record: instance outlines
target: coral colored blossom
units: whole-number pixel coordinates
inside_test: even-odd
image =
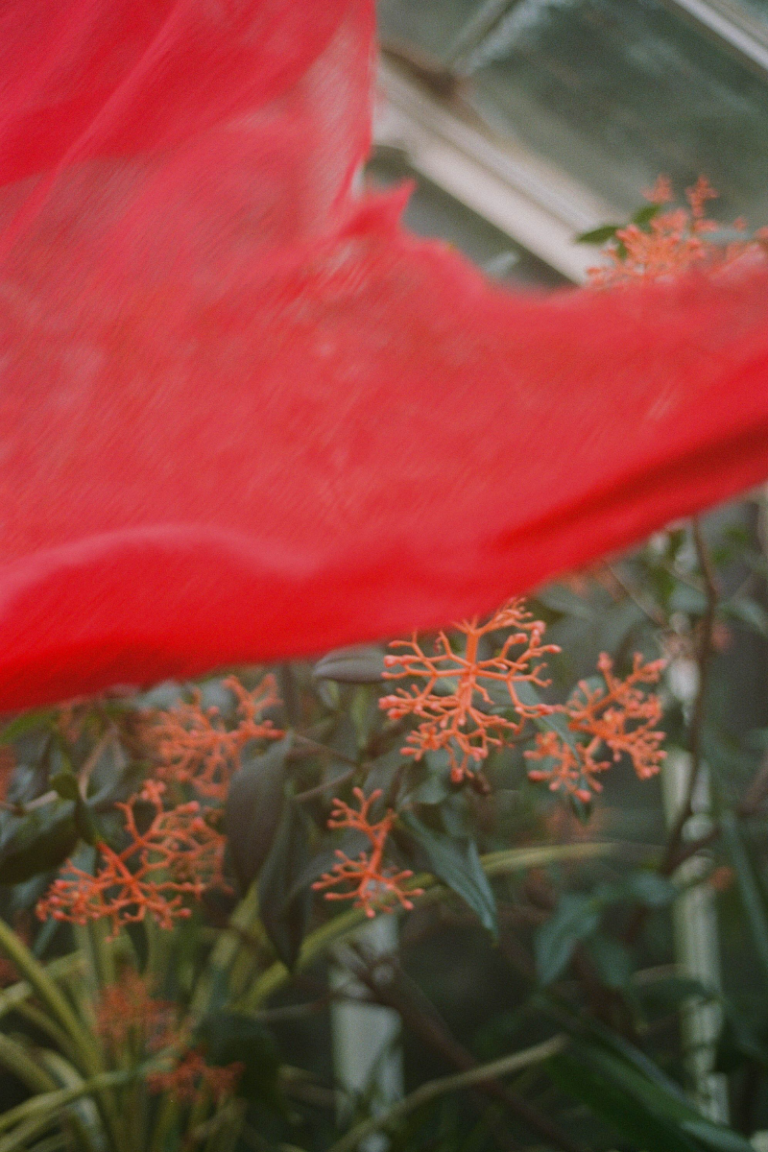
[[[476,619],[459,623],[454,628],[461,647],[456,651],[445,632],[439,632],[432,655],[425,653],[416,636],[409,641],[394,641],[389,645],[399,653],[385,657],[386,679],[413,679],[417,683],[380,699],[379,705],[394,720],[408,715],[420,718],[420,723],[409,735],[402,753],[420,760],[428,750],[446,749],[449,757],[453,783],[459,783],[482,763],[490,749],[521,733],[528,719],[545,715],[554,710],[548,704],[524,702],[520,696],[523,686],[546,687],[541,657],[560,650],[554,645],[541,643],[545,625],[533,619],[521,601],[511,601],[481,625]],[[512,629],[496,653],[481,653],[482,639],[502,629]],[[497,714],[500,705],[512,710],[512,717]]]
[[[386,867],[383,863],[386,842],[396,817],[395,812],[389,811],[380,821],[372,823],[369,818],[370,811],[382,794],[380,790],[373,791],[367,798],[359,787],[352,791],[358,803],[357,810],[339,799],[334,799],[332,813],[327,825],[334,829],[349,829],[361,832],[370,841],[370,848],[353,859],[340,850],[335,851],[338,859],[331,870],[311,886],[316,890],[324,891],[326,900],[352,900],[354,907],[363,908],[367,917],[372,918],[377,908],[391,912],[392,908],[389,897],[394,897],[407,911],[413,908],[412,899],[422,893],[420,889],[403,889],[402,884],[414,875],[410,870],[396,870]],[[328,891],[339,885],[351,885],[349,891]]]
[[[528,762],[542,762],[543,767],[529,769],[530,780],[547,782],[551,790],[572,794],[585,801],[603,788],[597,776],[626,756],[641,780],[656,774],[666,754],[661,748],[665,734],[657,728],[664,712],[657,694],[646,692],[646,686],[657,682],[666,663],[662,660],[645,663],[640,655],[635,654],[632,672],[625,679],[615,676],[612,659],[604,653],[599,658],[598,667],[604,681],[604,686],[591,687],[586,681],[580,683],[563,710],[571,736],[568,740],[556,729],[536,734],[536,749],[525,751]]]
[[[120,979],[102,990],[96,1010],[96,1032],[110,1052],[118,1057],[128,1048],[135,1052],[145,1050],[152,1051],[177,1042],[178,1038],[175,1023],[175,1010],[172,1004],[151,995],[149,981],[131,968],[125,968],[120,974]]]
[[[276,739],[284,735],[271,721],[262,718],[263,711],[279,702],[273,677],[267,676],[252,692],[247,691],[236,677],[228,677],[223,683],[238,699],[236,728],[227,729],[222,722],[218,707],[202,708],[200,690],[193,690],[193,699],[158,714],[146,727],[147,741],[160,763],[158,774],[161,779],[183,784],[190,783],[202,797],[223,802],[226,797],[230,776],[239,766],[239,756],[243,747],[252,740]]]
[[[207,1091],[218,1104],[235,1090],[244,1067],[239,1061],[221,1067],[208,1065],[202,1052],[189,1044],[189,1032],[178,1024],[176,1007],[170,1002],[156,998],[150,992],[148,979],[129,968],[122,972],[119,981],[104,988],[98,1002],[96,1016],[96,1032],[114,1059],[124,1059],[128,1051],[136,1061],[161,1052],[166,1067],[151,1070],[145,1078],[150,1093],[166,1092],[175,1103],[192,1104],[202,1091]]]
[[[142,921],[148,913],[163,927],[171,928],[175,919],[189,917],[186,897],[199,898],[208,886],[221,882],[225,838],[206,820],[198,802],[194,801],[165,810],[163,804],[164,784],[151,780],[146,782],[141,792],[126,803],[114,805],[124,813],[128,846],[119,853],[103,842],[98,845],[99,863],[94,875],[68,862],[61,877],[55,880],[37,907],[38,916],[84,924],[93,920],[108,919],[115,936],[124,923]],[[137,804],[144,801],[152,811],[151,823],[141,832],[137,823]]]
[[[707,240],[720,226],[706,215],[706,203],[718,196],[705,177],[700,177],[696,184],[685,192],[689,207],[664,211],[653,217],[645,229],[635,222],[617,230],[615,240],[606,250],[608,264],[590,269],[590,282],[593,287],[614,287],[634,281],[652,281],[680,274],[697,265],[707,264],[721,272],[735,261],[750,255],[759,256],[763,237],[737,239],[723,248]],[[668,178],[662,176],[646,194],[651,203],[660,206],[674,199]]]
[[[151,1093],[165,1092],[174,1101],[181,1104],[193,1104],[203,1091],[207,1091],[217,1104],[234,1093],[245,1066],[239,1061],[222,1067],[212,1066],[206,1063],[203,1053],[193,1048],[168,1070],[152,1071],[147,1075],[147,1084]]]

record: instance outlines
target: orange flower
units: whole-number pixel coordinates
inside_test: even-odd
[[[552,706],[524,703],[520,698],[517,686],[524,682],[544,688],[549,683],[541,677],[544,665],[534,663],[546,654],[559,651],[555,645],[542,645],[545,624],[533,620],[519,599],[511,601],[480,626],[475,618],[455,626],[464,639],[464,652],[455,652],[445,632],[439,632],[433,655],[426,655],[414,635],[411,641],[394,641],[389,647],[408,650],[405,654],[385,657],[386,666],[400,670],[383,674],[390,679],[413,678],[423,683],[382,698],[379,703],[392,719],[414,714],[423,720],[409,736],[402,752],[419,761],[428,750],[446,749],[450,758],[452,780],[457,784],[486,758],[490,747],[502,745],[506,737],[520,735],[527,719],[551,713]],[[514,628],[496,656],[480,656],[481,639],[496,630]],[[492,696],[489,689],[503,685],[503,700],[518,716],[514,720],[497,713],[501,698]],[[519,647],[520,651],[514,656],[511,650]]]
[[[97,1032],[113,1055],[120,1056],[129,1044],[139,1057],[166,1048],[174,1048],[181,1053],[171,1055],[172,1066],[166,1070],[149,1072],[146,1085],[152,1093],[167,1092],[178,1103],[192,1103],[203,1088],[207,1089],[217,1103],[233,1092],[244,1067],[241,1063],[233,1063],[223,1067],[208,1066],[200,1049],[188,1048],[189,1032],[178,1026],[173,1003],[151,997],[147,980],[130,968],[122,972],[119,981],[103,989],[97,1009]]]
[[[635,655],[632,673],[624,680],[614,676],[612,659],[604,652],[599,658],[598,667],[605,681],[605,687],[590,688],[586,682],[581,682],[564,709],[572,741],[554,730],[536,735],[536,749],[524,752],[528,760],[550,762],[547,767],[529,770],[530,780],[548,782],[550,790],[567,792],[585,801],[603,788],[596,776],[627,755],[640,779],[646,779],[657,772],[666,754],[660,747],[665,735],[656,728],[662,717],[662,706],[658,695],[644,693],[643,686],[657,682],[665,664],[664,659],[644,664],[640,654]]]
[[[140,1049],[155,1050],[179,1041],[174,1024],[174,1006],[169,1002],[154,998],[150,994],[148,981],[131,968],[126,968],[121,972],[119,981],[106,987],[101,994],[97,1009],[96,1031],[113,1055],[119,1055],[129,1044]]]
[[[388,912],[393,910],[383,899],[388,895],[394,895],[406,911],[413,908],[412,898],[422,894],[421,888],[403,892],[402,883],[413,876],[412,870],[405,870],[397,872],[382,866],[385,843],[396,817],[391,809],[380,822],[371,825],[369,818],[370,808],[382,794],[380,789],[375,791],[366,799],[360,788],[354,788],[354,794],[359,804],[359,812],[339,799],[334,799],[332,813],[328,823],[329,828],[348,828],[360,831],[369,839],[371,847],[353,860],[340,850],[335,851],[339,861],[312,886],[317,890],[324,890],[347,882],[353,886],[348,892],[324,892],[327,900],[353,899],[355,907],[364,908],[366,916],[373,918],[377,906]]]
[[[659,213],[650,221],[647,230],[634,222],[617,231],[615,239],[604,251],[611,263],[589,269],[590,283],[596,287],[612,287],[618,284],[640,279],[653,280],[680,273],[697,264],[718,262],[724,266],[751,249],[758,250],[756,241],[746,239],[738,240],[724,248],[707,240],[707,235],[718,229],[720,225],[706,216],[706,202],[718,196],[705,177],[700,176],[696,184],[685,191],[689,207]],[[662,176],[645,195],[654,204],[661,205],[674,199],[668,178]],[[737,221],[734,227],[741,231],[744,222]]]
[[[163,778],[180,783],[190,783],[202,797],[225,800],[230,777],[239,766],[239,756],[243,746],[251,740],[280,738],[283,734],[270,720],[262,719],[263,711],[279,702],[274,677],[268,676],[252,692],[248,692],[235,676],[222,681],[238,698],[238,726],[231,730],[225,729],[217,707],[202,708],[200,690],[194,689],[192,702],[184,702],[161,714],[150,728],[150,737],[161,764],[158,774]]]
[[[130,843],[120,854],[102,842],[98,846],[103,861],[95,876],[68,863],[68,874],[55,881],[36,909],[41,920],[47,917],[83,924],[90,920],[109,919],[115,936],[123,923],[141,921],[149,912],[164,929],[172,927],[174,919],[188,917],[191,913],[184,903],[185,895],[199,898],[207,887],[221,879],[224,845],[224,837],[206,821],[197,800],[167,810],[163,808],[164,784],[148,780],[139,794],[116,806],[123,811]],[[140,832],[136,824],[135,804],[143,800],[154,808],[154,815],[146,831]]]
[[[216,1067],[207,1064],[202,1053],[197,1049],[190,1049],[170,1070],[152,1072],[147,1075],[147,1086],[152,1093],[167,1092],[174,1102],[192,1104],[203,1089],[207,1090],[217,1104],[233,1093],[245,1067],[241,1062],[235,1062],[223,1067]]]

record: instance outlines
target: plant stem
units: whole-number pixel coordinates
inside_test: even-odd
[[[692,521],[692,532],[703,580],[706,599],[705,611],[701,621],[700,635],[696,656],[699,674],[699,681],[689,726],[689,746],[691,765],[685,799],[671,831],[660,870],[663,875],[672,875],[679,865],[685,825],[692,814],[695,791],[702,764],[702,742],[712,657],[714,653],[714,629],[719,596],[713,564],[701,530],[700,520],[696,517]]]
[[[415,1109],[444,1094],[484,1084],[541,1062],[562,1051],[567,1043],[567,1037],[560,1035],[521,1051],[486,1064],[477,1066],[462,1072],[428,1082],[378,1116],[364,1120],[329,1148],[327,1152],[353,1152],[364,1138],[370,1134],[394,1123]]]

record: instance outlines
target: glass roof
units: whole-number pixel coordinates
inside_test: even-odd
[[[703,172],[722,195],[713,213],[724,222],[742,214],[755,227],[768,223],[768,76],[676,7],[680,0],[520,0],[380,0],[381,37],[405,66],[416,56],[429,67],[447,69],[461,78],[457,94],[480,114],[492,131],[517,139],[628,214],[642,202],[642,192],[663,172],[680,191]],[[743,26],[765,24],[768,45],[768,0],[716,0],[717,12],[745,18]]]
[[[403,156],[394,150],[378,148],[367,167],[367,174],[372,184],[384,188],[401,184],[405,180],[414,180],[416,187],[409,200],[404,216],[404,222],[414,232],[422,236],[442,239],[461,251],[490,276],[507,283],[552,288],[568,283],[557,272],[513,241],[503,232],[459,202],[438,186],[412,170]]]

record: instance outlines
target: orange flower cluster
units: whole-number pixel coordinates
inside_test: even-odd
[[[530,770],[528,774],[532,781],[546,781],[552,791],[563,791],[586,801],[603,788],[596,776],[625,756],[629,757],[638,776],[645,780],[657,772],[666,754],[660,747],[665,735],[657,727],[662,717],[662,704],[657,694],[646,694],[644,686],[657,683],[666,661],[660,660],[645,664],[639,654],[635,655],[632,673],[624,679],[614,676],[612,659],[604,652],[600,657],[598,665],[606,686],[592,688],[582,681],[564,708],[568,728],[573,737],[569,740],[553,729],[537,735],[535,749],[524,753],[532,761],[549,762],[548,766]]]
[[[385,657],[386,667],[399,669],[383,674],[390,679],[413,678],[422,683],[382,698],[379,703],[391,719],[412,715],[423,720],[409,736],[402,752],[419,761],[428,750],[446,749],[450,758],[452,781],[458,784],[487,757],[490,746],[500,746],[507,738],[521,734],[527,719],[551,713],[552,705],[526,704],[519,698],[518,687],[522,682],[545,688],[548,682],[542,678],[543,665],[535,663],[546,654],[559,651],[556,646],[541,644],[545,625],[533,619],[520,600],[512,600],[481,626],[475,618],[455,626],[463,639],[463,651],[454,651],[445,632],[439,632],[433,655],[426,654],[415,636],[409,641],[394,641],[389,647],[403,649],[402,654]],[[497,655],[481,656],[481,641],[492,632],[512,628]],[[517,717],[510,719],[499,712],[512,708]]]
[[[174,920],[192,914],[184,902],[186,896],[200,897],[207,886],[221,881],[225,837],[206,821],[197,800],[165,810],[163,806],[164,783],[148,780],[139,794],[116,806],[123,811],[130,844],[119,854],[102,841],[98,846],[103,861],[95,876],[68,863],[67,875],[54,881],[46,896],[38,903],[37,914],[42,919],[48,917],[83,924],[90,920],[109,919],[115,936],[123,923],[141,921],[149,912],[163,928],[171,928]],[[139,801],[147,802],[155,812],[144,833],[138,829],[135,807]]]
[[[244,745],[252,740],[280,738],[284,733],[262,717],[266,709],[279,703],[274,678],[268,675],[254,691],[248,692],[235,676],[222,681],[237,697],[239,722],[233,730],[225,728],[218,707],[202,708],[200,690],[194,690],[192,701],[180,703],[174,708],[161,714],[149,728],[149,739],[160,762],[159,774],[161,778],[183,784],[191,784],[200,796],[221,802],[225,800],[230,777],[239,766],[239,755]]]
[[[606,266],[589,269],[591,286],[608,287],[637,279],[653,280],[677,274],[704,262],[726,265],[763,241],[763,232],[758,233],[756,240],[740,239],[723,248],[708,241],[707,236],[721,227],[707,216],[706,203],[718,195],[704,177],[700,177],[695,186],[686,190],[687,207],[661,212],[651,220],[647,230],[635,222],[617,231],[615,241],[605,251],[610,263]],[[646,196],[653,204],[662,205],[673,201],[673,194],[668,178],[660,177]],[[736,221],[734,226],[739,232],[744,230],[744,221]]]
[[[353,860],[340,850],[335,851],[339,861],[312,886],[317,890],[325,890],[347,882],[353,886],[349,892],[324,892],[327,900],[354,900],[353,906],[363,908],[367,917],[372,918],[377,908],[392,912],[392,908],[384,898],[393,895],[407,911],[413,908],[412,898],[422,894],[421,888],[404,892],[402,883],[414,875],[410,870],[394,871],[383,866],[383,858],[386,841],[395,819],[395,813],[390,810],[380,822],[372,824],[369,819],[370,810],[382,793],[377,789],[366,799],[361,788],[354,788],[354,795],[359,805],[359,812],[339,799],[334,799],[332,813],[328,823],[329,828],[348,828],[362,832],[370,841],[370,848]]]
[[[128,1048],[137,1060],[151,1053],[170,1048],[183,1051],[181,1055],[173,1057],[173,1065],[169,1069],[150,1072],[145,1080],[151,1093],[167,1092],[175,1102],[192,1104],[202,1090],[206,1089],[217,1103],[233,1092],[243,1071],[243,1065],[239,1062],[220,1067],[208,1066],[200,1049],[185,1047],[188,1038],[176,1023],[174,1006],[169,1002],[154,998],[150,993],[147,981],[131,968],[121,973],[120,981],[104,989],[98,1005],[96,1031],[114,1057],[123,1056]]]
[[[151,997],[147,980],[131,968],[126,968],[121,972],[119,981],[106,987],[101,993],[96,1014],[96,1032],[112,1055],[117,1057],[128,1049],[135,1052],[144,1050],[153,1051],[178,1043],[179,1038],[174,1025],[175,1012],[172,1003]]]
[[[192,1104],[203,1090],[207,1091],[217,1104],[234,1093],[245,1066],[240,1061],[221,1067],[208,1065],[200,1049],[191,1049],[168,1071],[155,1071],[148,1074],[146,1082],[151,1093],[166,1092],[174,1102]]]

